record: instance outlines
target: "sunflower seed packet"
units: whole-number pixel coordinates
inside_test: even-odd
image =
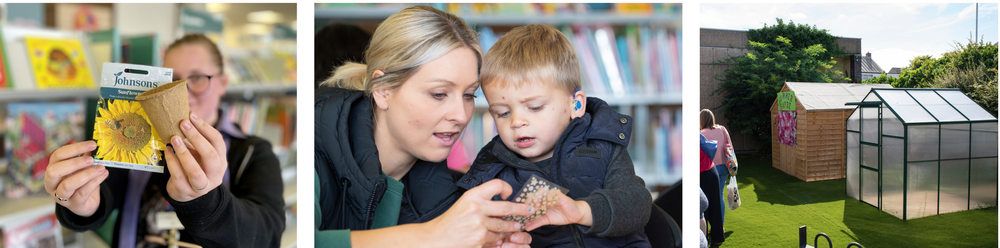
[[[96,163],[108,167],[139,170],[162,173],[164,169],[160,163],[165,145],[150,121],[148,116],[135,97],[144,92],[164,84],[172,82],[172,69],[148,66],[119,63],[104,63],[101,74],[100,95],[95,121],[93,136],[98,145],[97,151],[93,154]]]
[[[559,191],[563,194],[568,193],[568,189],[564,188],[536,175],[532,175],[529,179],[509,200],[519,203],[523,203],[528,205],[535,209],[534,214],[527,216],[506,216],[504,220],[520,222],[521,226],[521,232],[525,231],[526,223],[533,219],[545,214],[548,208],[555,204]]]

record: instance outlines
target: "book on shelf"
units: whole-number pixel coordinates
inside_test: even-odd
[[[35,76],[35,81],[39,89],[66,88],[94,88],[94,82],[91,72],[91,67],[87,60],[86,54],[79,39],[63,38],[29,37],[25,37],[25,43],[32,70]]]
[[[59,248],[63,247],[61,225],[59,225],[55,212],[51,212],[38,217],[29,218],[25,221],[20,221],[20,223],[6,223],[0,227],[0,233],[2,233],[2,242],[0,242],[5,248]]]
[[[121,37],[119,35],[117,29],[111,29],[107,30],[90,32],[87,34],[89,41],[89,48],[93,56],[93,60],[95,64],[101,65],[108,62],[117,63],[121,61],[122,47]]]
[[[254,55],[242,56],[229,56],[226,60],[227,73],[230,75],[231,81],[235,84],[246,84],[250,83],[257,84],[275,84],[292,82],[296,81],[295,73],[296,69],[295,60],[295,55],[287,54],[273,54],[269,56]]]
[[[7,52],[7,48],[4,44],[3,36],[0,32],[0,89],[10,88],[14,85],[10,83],[11,79],[9,75],[10,71],[7,64],[9,63]]]
[[[13,102],[7,104],[7,109],[5,143],[5,152],[8,164],[6,174],[6,196],[11,197],[18,197],[33,193],[44,192],[43,181],[45,170],[48,164],[51,152],[61,146],[82,140],[83,134],[84,104],[80,101],[66,101],[62,102]]]

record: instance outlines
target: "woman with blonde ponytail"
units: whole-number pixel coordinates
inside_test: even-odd
[[[499,246],[505,243],[527,247],[531,236],[521,231],[518,223],[500,219],[508,215],[528,215],[533,212],[527,205],[491,200],[496,194],[506,198],[512,194],[511,186],[500,180],[490,181],[466,192],[454,184],[461,175],[453,175],[444,161],[472,117],[476,90],[479,86],[479,72],[483,55],[474,32],[457,16],[426,6],[414,6],[395,13],[378,26],[363,56],[368,64],[348,63],[335,69],[333,76],[323,82],[315,97],[315,245],[320,246],[347,247],[353,246],[376,247],[466,247]]]

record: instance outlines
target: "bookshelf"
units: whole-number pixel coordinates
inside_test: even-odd
[[[649,4],[644,11],[625,11],[617,4],[604,4],[605,9],[591,8],[602,4],[556,4],[560,11],[542,10],[554,6],[549,4],[432,4],[430,5],[456,14],[480,34],[480,42],[485,52],[504,33],[515,27],[530,24],[547,24],[562,30],[576,47],[585,91],[588,96],[601,98],[621,113],[632,116],[635,124],[629,149],[637,174],[644,179],[649,190],[671,185],[681,179],[679,152],[681,95],[680,72],[680,29],[681,17],[678,5],[664,4]],[[402,9],[415,4],[317,4],[315,10],[317,29],[329,24],[355,24],[372,33],[378,23]],[[487,103],[478,90],[474,117],[463,134],[462,140],[471,161],[481,147],[496,134],[490,132],[492,120],[488,118]],[[615,48],[621,47],[626,49],[613,51],[613,57],[605,55],[606,61],[592,51],[598,51],[593,37],[596,30],[603,30],[612,45],[631,37],[634,47],[610,45]],[[664,49],[657,53],[647,48],[652,46],[670,47],[675,50]],[[636,63],[642,58],[649,62],[650,57],[660,58],[659,63]],[[607,71],[613,65],[618,73],[617,78]],[[584,56],[591,56],[590,67],[585,66]],[[592,49],[590,53],[581,52],[582,45]],[[620,79],[621,85],[610,85],[616,79]],[[618,51],[627,51],[623,58]],[[645,47],[638,47],[642,41]],[[576,34],[582,35],[576,40]],[[645,35],[641,40],[639,34]]]
[[[0,102],[28,101],[37,100],[74,99],[80,98],[87,99],[99,97],[99,91],[96,88],[92,89],[72,89],[40,90],[36,89],[24,90],[0,89]],[[245,98],[250,98],[261,95],[276,95],[295,94],[296,88],[294,84],[284,83],[271,84],[257,83],[249,83],[238,85],[232,85],[227,88],[226,94],[229,96],[237,96]]]

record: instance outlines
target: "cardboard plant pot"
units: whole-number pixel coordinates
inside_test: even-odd
[[[187,80],[183,79],[177,81],[162,85],[138,95],[136,99],[145,111],[149,119],[163,141],[170,142],[171,138],[175,135],[186,138],[179,126],[180,122],[188,118],[190,112],[188,102]]]

